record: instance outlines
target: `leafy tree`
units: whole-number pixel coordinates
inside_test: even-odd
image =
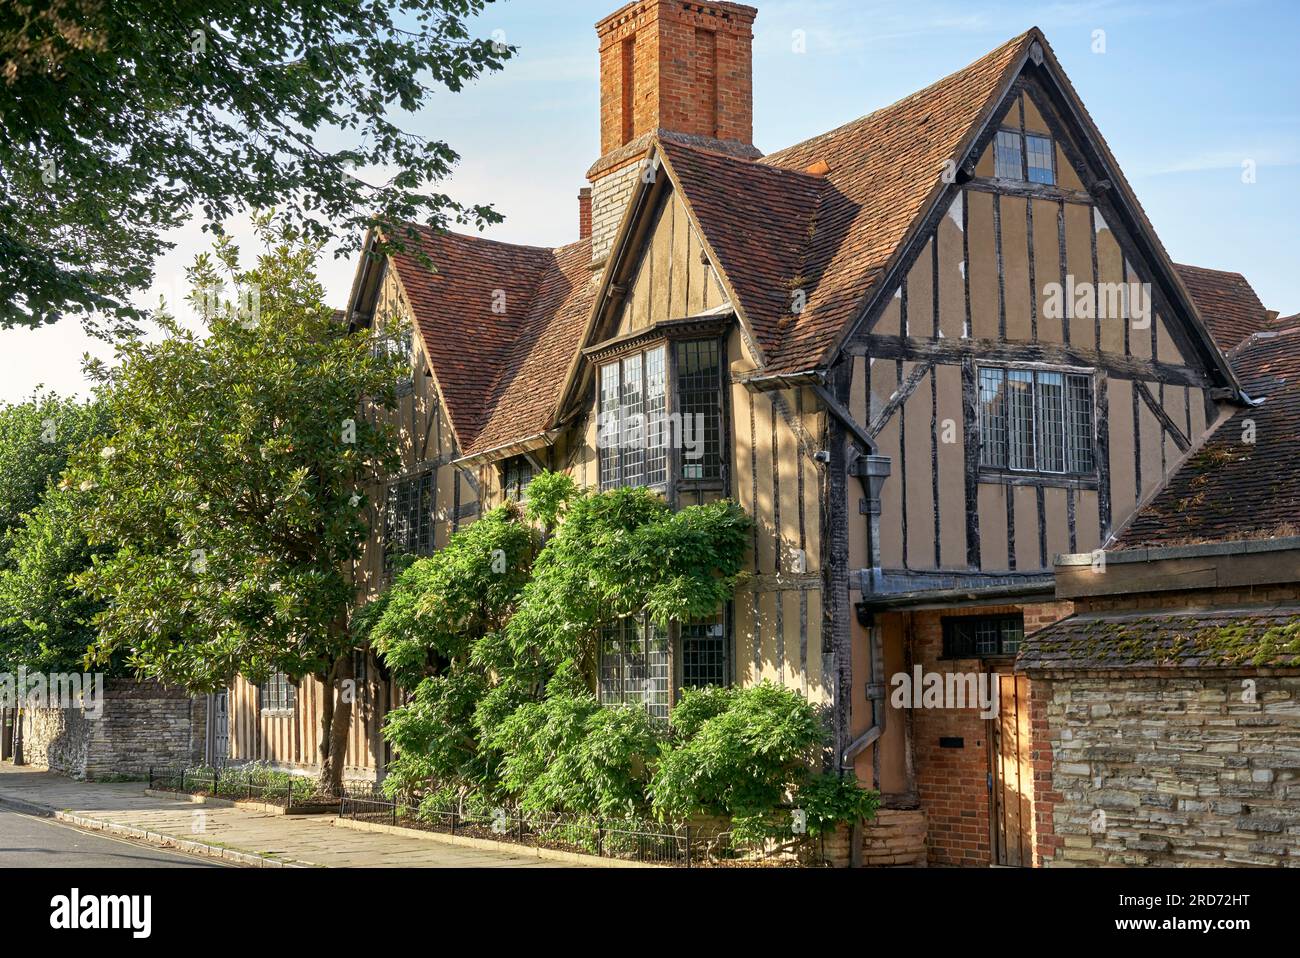
[[[50,485],[57,483],[67,464],[70,452],[105,428],[105,407],[97,402],[80,402],[50,393],[38,393],[24,402],[0,406],[0,538],[21,525],[22,516],[40,505]]]
[[[89,567],[94,555],[106,553],[89,547],[82,525],[84,510],[78,493],[55,487],[7,538],[7,565],[0,570],[0,670],[14,672],[20,667],[47,673],[76,671],[83,668],[96,635],[91,622],[103,606],[75,585],[73,579]]]
[[[29,400],[0,407],[0,670],[68,671],[80,668],[93,636],[89,621],[97,607],[72,585],[70,578],[88,567],[91,555],[81,525],[81,511],[74,501],[76,493],[56,487],[72,451],[105,429],[104,405],[96,401],[80,402],[50,393],[38,393]]]
[[[67,314],[115,313],[124,320],[139,318],[125,298],[150,284],[155,257],[173,245],[164,236],[196,210],[212,225],[246,209],[286,206],[300,230],[315,244],[346,236],[342,253],[356,249],[365,228],[378,227],[397,245],[408,235],[405,223],[490,222],[500,218],[485,206],[463,206],[427,187],[443,179],[458,158],[448,144],[407,133],[391,117],[398,110],[419,113],[440,89],[456,91],[483,73],[499,69],[514,51],[503,44],[471,37],[467,21],[484,10],[488,0],[355,0],[256,2],[252,0],[170,0],[166,3],[15,0],[0,7],[0,262],[0,326],[39,325]],[[392,170],[384,182],[367,181],[365,168]]]
[[[256,680],[276,671],[319,678],[327,690],[321,715],[319,786],[324,794],[337,794],[351,713],[350,697],[334,694],[351,675],[354,642],[348,620],[358,592],[350,572],[369,534],[365,488],[398,467],[394,432],[380,416],[362,415],[360,409],[393,409],[404,357],[388,358],[365,333],[353,333],[336,321],[312,268],[318,248],[291,228],[263,218],[258,223],[266,247],[251,270],[240,269],[238,249],[223,241],[190,270],[196,305],[206,305],[205,338],[164,316],[162,342],[126,341],[119,349],[120,364],[111,371],[97,367],[109,386],[106,396],[111,433],[73,461],[72,483],[95,491],[85,521],[90,543],[114,548],[79,579],[92,597],[107,604],[95,620],[100,658],[122,650],[140,672],[199,691],[222,687],[238,672]],[[222,280],[261,297],[231,296]]]

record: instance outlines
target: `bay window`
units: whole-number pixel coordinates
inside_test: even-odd
[[[718,339],[665,341],[599,364],[597,380],[598,398],[598,452],[600,489],[605,490],[621,487],[667,487],[671,479],[689,481],[714,481],[722,479],[722,354]]]

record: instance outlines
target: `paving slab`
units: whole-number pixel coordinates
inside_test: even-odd
[[[433,843],[419,838],[383,833],[358,832],[333,826],[334,816],[285,816],[234,807],[196,804],[184,797],[175,799],[144,794],[144,782],[114,783],[79,782],[48,771],[0,763],[0,804],[15,810],[54,817],[87,830],[111,833],[254,867],[386,867],[515,868],[582,867],[575,863],[548,861],[532,855]]]

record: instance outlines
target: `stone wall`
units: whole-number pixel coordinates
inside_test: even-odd
[[[205,713],[202,698],[193,698],[180,689],[151,682],[107,680],[101,714],[94,718],[83,709],[24,709],[23,745],[25,762],[35,767],[47,768],[78,778],[96,779],[155,766],[177,765],[200,761],[203,755]]]
[[[1043,866],[1300,866],[1300,675],[1255,670],[1214,671],[1185,668],[1175,673],[1098,672],[1033,679],[1035,747],[1051,753],[1050,787],[1036,795],[1036,816],[1043,822],[1035,855]],[[1253,702],[1242,686],[1246,679],[1254,682]]]
[[[924,867],[927,863],[927,824],[925,809],[892,809],[882,808],[877,810],[876,817],[862,828],[863,850],[861,864],[865,867],[898,866]]]

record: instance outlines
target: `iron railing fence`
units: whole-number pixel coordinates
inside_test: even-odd
[[[255,766],[205,766],[150,767],[148,771],[149,789],[232,800],[255,800],[287,809],[309,803],[316,790],[316,782],[309,778]]]
[[[662,823],[630,818],[622,819],[566,814],[539,814],[525,812],[516,807],[486,805],[481,802],[417,800],[407,796],[389,797],[377,792],[366,794],[358,790],[342,796],[339,818],[425,831],[481,838],[647,864],[686,867],[812,865],[823,864],[820,843],[800,836],[757,842],[740,842],[728,829],[716,826]]]

